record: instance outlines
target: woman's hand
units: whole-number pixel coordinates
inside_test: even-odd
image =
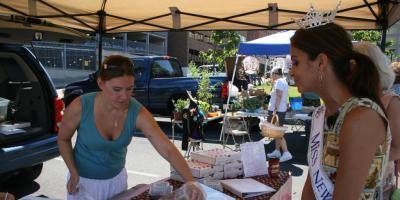
[[[67,189],[69,194],[76,194],[79,190],[79,188],[77,187],[79,180],[79,176],[77,175],[72,175],[72,173],[68,181],[67,185]]]
[[[199,185],[195,182],[193,181],[189,181],[191,182],[188,182],[184,185],[187,185],[187,191],[189,191],[189,194],[190,200],[204,200],[205,198],[205,197],[202,190]]]

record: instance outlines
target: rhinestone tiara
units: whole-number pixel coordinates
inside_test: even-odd
[[[303,29],[307,29],[327,24],[333,22],[340,5],[341,2],[339,1],[335,9],[334,10],[326,11],[318,11],[311,5],[309,10],[306,15],[302,18],[300,19],[294,20],[298,25],[299,27]]]

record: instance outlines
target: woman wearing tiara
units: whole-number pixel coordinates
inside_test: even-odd
[[[292,67],[290,72],[300,93],[313,92],[319,95],[325,104],[314,111],[308,153],[309,173],[302,194],[302,199],[382,199],[382,178],[388,159],[389,146],[391,139],[387,121],[380,98],[379,74],[373,62],[366,56],[354,51],[349,34],[340,26],[333,23],[329,23],[324,25],[308,28],[299,29],[291,39],[291,50]]]

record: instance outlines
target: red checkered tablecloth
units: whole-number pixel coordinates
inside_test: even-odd
[[[252,177],[252,178],[273,188],[278,191],[281,186],[289,179],[290,175],[286,172],[281,172],[279,178],[272,178],[267,175],[259,176]],[[148,190],[145,190],[145,191],[138,195],[131,198],[131,200],[150,200],[150,197],[148,193]],[[261,200],[270,199],[274,194],[275,193],[271,193],[263,195],[262,195],[255,197],[250,198],[246,198],[246,200]],[[182,186],[183,183],[175,180],[168,179],[167,181],[174,187],[174,190],[177,189]],[[224,193],[237,199],[241,199],[232,193],[228,191],[224,190]]]

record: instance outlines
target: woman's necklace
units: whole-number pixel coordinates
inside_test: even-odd
[[[121,119],[126,115],[124,114],[128,111],[126,110],[122,110],[124,111],[115,111],[114,110],[115,114],[111,116],[113,116],[113,126],[114,128],[118,127],[120,123],[119,123]]]
[[[119,123],[119,121],[120,117],[117,111],[113,111],[115,112],[113,116],[112,114],[113,118],[113,126],[114,128],[118,127]]]
[[[127,111],[127,110],[128,109],[124,110],[119,113],[118,111],[114,110],[115,111],[109,110],[109,111],[111,118],[113,127],[115,128],[119,126],[119,122],[120,120],[124,115]],[[102,98],[101,100],[103,105],[106,106],[107,104]]]

